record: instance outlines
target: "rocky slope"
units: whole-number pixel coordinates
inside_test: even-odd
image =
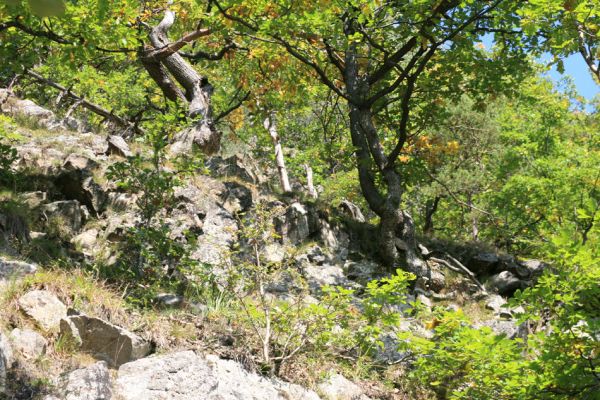
[[[105,311],[114,303],[94,299],[94,285],[88,291],[74,287],[78,275],[63,277],[55,270],[49,275],[40,272],[59,258],[75,265],[103,265],[106,269],[119,263],[117,245],[123,241],[128,228],[136,226],[141,218],[135,195],[125,193],[105,176],[110,165],[135,153],[147,152],[143,147],[132,148],[120,137],[84,131],[85,124],[72,120],[59,120],[52,112],[0,90],[2,111],[27,124],[15,128],[12,144],[17,150],[16,170],[23,187],[15,195],[21,211],[0,210],[0,230],[4,238],[0,266],[0,289],[5,307],[0,328],[0,388],[8,398],[76,399],[325,399],[405,398],[401,392],[353,383],[334,371],[312,382],[310,389],[277,379],[266,378],[246,369],[249,364],[218,358],[240,352],[232,351],[228,333],[217,332],[219,346],[208,346],[194,333],[194,340],[167,338],[148,328],[149,322],[130,310]],[[274,222],[278,236],[265,248],[264,256],[267,262],[290,263],[302,276],[313,299],[320,298],[322,285],[337,285],[361,291],[368,281],[386,275],[379,263],[368,255],[368,228],[359,209],[347,201],[337,208],[305,200],[302,194],[280,198],[269,190],[268,179],[248,156],[234,155],[206,160],[207,173],[184,179],[173,191],[176,202],[162,219],[169,228],[170,238],[192,244],[191,258],[223,272],[233,267],[232,251],[240,241],[241,216],[261,201],[281,210]],[[427,309],[438,306],[463,309],[479,316],[479,324],[511,337],[526,335],[525,327],[517,326],[513,318],[520,310],[506,308],[506,296],[530,284],[546,266],[537,260],[521,260],[472,247],[432,242],[421,246],[421,256],[428,261],[429,275],[417,281],[407,300],[418,301]],[[207,325],[205,305],[193,303],[179,293],[162,293],[153,300],[156,307],[181,309],[183,322],[166,322],[165,328],[196,331]],[[406,357],[396,351],[396,337],[388,336],[379,358],[383,364],[398,364]],[[397,332],[409,330],[427,338],[433,334],[426,324],[408,313]],[[284,277],[266,288],[272,295],[284,298],[294,291],[294,282]],[[39,383],[40,370],[45,370],[44,382]],[[168,321],[169,314],[154,318]]]

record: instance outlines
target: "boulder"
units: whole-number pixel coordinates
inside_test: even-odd
[[[71,236],[75,235],[81,228],[85,220],[85,214],[78,200],[67,200],[65,201],[59,201],[43,205],[41,208],[42,215],[45,216],[47,222],[57,219],[52,223],[60,224],[59,229],[63,230],[66,235]]]
[[[495,289],[499,294],[504,295],[511,295],[516,290],[523,287],[523,282],[517,277],[512,273],[508,271],[503,271],[498,274],[491,276],[489,280],[488,285]]]
[[[10,338],[14,348],[18,352],[26,359],[36,359],[45,354],[46,353],[47,343],[46,339],[38,333],[32,330],[26,329],[22,330],[16,327],[10,334]]]
[[[12,353],[12,349],[9,341],[7,337],[0,331],[0,397],[6,390],[7,378],[7,374],[8,370],[12,367],[14,361]]]
[[[362,212],[358,206],[348,200],[344,200],[340,203],[339,207],[343,214],[347,215],[350,219],[356,222],[363,223],[365,222],[365,218]]]
[[[504,305],[507,303],[505,299],[501,296],[494,294],[496,295],[491,295],[487,298],[485,308],[494,311],[494,313],[499,313]]]
[[[226,264],[230,256],[229,251],[236,237],[237,227],[236,221],[228,211],[220,207],[215,203],[210,202],[205,209],[202,224],[202,228],[203,234],[197,238],[197,247],[192,256],[192,258],[203,263],[215,265],[221,265]]]
[[[40,191],[36,191],[32,192],[28,192],[20,193],[19,196],[20,200],[30,209],[36,209],[47,201],[47,193]]]
[[[35,273],[38,267],[34,264],[14,260],[0,259],[0,281],[9,279],[15,277],[21,277],[25,275]]]
[[[211,158],[207,164],[208,168],[212,171],[214,175],[221,177],[236,177],[245,182],[253,184],[258,184],[263,180],[258,173],[256,168],[251,165],[243,156],[237,154],[228,158],[216,157]]]
[[[25,118],[31,120],[37,126],[48,129],[52,128],[55,124],[55,116],[53,112],[36,104],[32,101],[19,99],[7,91],[3,91],[2,97],[4,97],[4,101],[0,102],[0,110],[15,117]]]
[[[232,214],[246,211],[252,207],[254,203],[254,199],[252,190],[243,184],[236,182],[224,182],[225,190],[220,194],[223,201],[223,207]]]
[[[343,376],[339,374],[334,374],[318,385],[318,390],[322,395],[324,399],[331,400],[366,400],[370,399],[364,394],[364,392],[360,387]]]
[[[89,229],[79,234],[71,239],[71,243],[80,248],[83,253],[87,255],[91,255],[97,247],[97,242],[99,233],[97,229]]]
[[[308,238],[311,233],[308,217],[308,211],[303,205],[297,202],[293,202],[286,210],[284,215],[276,218],[275,221],[275,229],[282,239],[284,244],[289,244],[296,245],[301,243]]]
[[[124,157],[129,157],[134,156],[125,140],[121,136],[115,135],[110,135],[107,139],[108,148],[107,152],[109,153],[118,155]]]
[[[184,300],[184,296],[168,293],[160,293],[155,297],[155,301],[160,305],[167,307],[172,307],[174,308],[183,306]]]
[[[255,399],[266,400],[284,399],[307,400],[316,400],[320,398],[313,392],[300,387],[274,379],[268,379],[245,370],[240,364],[233,361],[221,360],[213,356],[201,357],[190,350],[176,353],[146,358],[122,365],[119,369],[115,385],[115,397],[125,400],[157,400],[161,399],[180,400],[204,399],[225,400]]]
[[[516,261],[519,265],[528,271],[530,276],[536,277],[540,276],[543,272],[549,265],[542,261],[534,259],[529,260],[522,260]]]
[[[50,331],[58,329],[61,319],[67,315],[67,307],[52,293],[45,290],[33,290],[20,297],[18,303],[21,309],[29,316],[36,321],[39,326],[45,330]]]
[[[63,393],[61,397],[65,400],[109,400],[113,398],[111,378],[107,363],[102,360],[90,366],[73,371],[68,376],[64,385]]]
[[[500,259],[496,254],[492,253],[478,253],[473,256],[469,259],[467,263],[467,267],[473,272],[478,275],[484,275],[489,274],[495,270],[497,266],[500,261]]]
[[[71,200],[76,200],[90,209],[93,213],[98,214],[104,210],[107,200],[107,195],[105,191],[99,184],[94,181],[93,170],[98,167],[98,163],[89,157],[74,154],[70,154],[64,162],[62,171],[54,181],[55,185],[65,198]]]
[[[82,315],[74,315],[63,318],[60,322],[60,330],[61,334],[70,339],[80,346],[81,350],[90,354],[99,359],[106,361],[112,366],[119,366],[130,361],[135,360],[148,354],[151,351],[150,344],[138,336],[122,328],[98,318]]]

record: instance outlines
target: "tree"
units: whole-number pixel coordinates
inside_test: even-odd
[[[501,57],[491,57],[474,47],[481,33],[498,32],[511,35],[517,20],[515,3],[503,1],[418,1],[407,3],[386,3],[379,1],[288,2],[284,1],[246,0],[221,2],[214,0],[214,4],[224,18],[235,25],[235,29],[258,40],[279,46],[311,70],[318,80],[348,103],[349,130],[355,150],[355,162],[362,192],[369,206],[380,219],[379,227],[382,259],[392,267],[398,260],[398,246],[406,249],[405,268],[422,276],[422,264],[417,256],[413,222],[410,215],[401,209],[405,173],[397,161],[410,137],[416,135],[431,119],[439,104],[466,91],[498,91],[506,81],[519,78],[517,73],[498,80],[498,70],[502,75],[527,63],[515,63],[515,57],[522,57],[520,50],[508,43],[501,50]]]

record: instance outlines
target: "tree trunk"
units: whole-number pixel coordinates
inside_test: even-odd
[[[425,219],[424,223],[423,230],[426,235],[430,235],[433,234],[434,230],[433,216],[437,210],[442,196],[437,196],[432,200],[434,201],[428,200],[426,203],[425,215]]]
[[[282,189],[284,193],[288,193],[292,191],[289,181],[281,144],[280,139],[278,135],[274,115],[271,115],[264,120],[264,126],[268,131],[271,137],[274,147],[275,156],[276,160],[276,164],[279,176]]]
[[[315,189],[313,182],[313,173],[312,169],[308,164],[304,164],[304,168],[306,173],[307,185],[308,192],[310,196],[314,199],[317,199],[318,195]]]
[[[172,45],[167,36],[168,31],[175,21],[175,13],[167,9],[163,19],[150,33],[150,40],[153,47],[145,48],[141,57],[142,63],[150,75],[162,90],[166,97],[172,100],[185,99],[188,103],[188,116],[201,118],[188,130],[187,135],[191,135],[193,143],[199,146],[202,151],[208,154],[216,152],[220,146],[221,134],[214,125],[212,114],[211,99],[213,88],[209,83],[207,78],[200,75],[176,50],[168,51]],[[172,80],[171,76],[183,87],[184,93],[179,89]]]

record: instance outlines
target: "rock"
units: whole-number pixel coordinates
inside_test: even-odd
[[[510,339],[514,339],[519,332],[519,328],[513,320],[503,320],[494,319],[486,321],[474,325],[474,327],[479,329],[482,327],[489,327],[495,334],[499,335],[503,335]]]
[[[540,276],[543,272],[549,265],[542,261],[534,259],[528,260],[520,260],[516,262],[528,271],[530,275],[536,277]]]
[[[331,400],[368,400],[369,398],[365,395],[363,390],[360,387],[343,376],[339,374],[333,374],[326,380],[318,385],[318,391],[322,394],[324,399]]]
[[[15,277],[21,277],[26,275],[35,273],[37,269],[36,265],[20,261],[8,260],[4,259],[0,259],[0,281],[9,279]]]
[[[523,286],[522,281],[509,271],[502,271],[502,272],[491,277],[488,283],[491,287],[496,289],[500,295],[511,295],[515,290],[520,288]]]
[[[50,331],[57,329],[62,318],[66,317],[67,313],[67,307],[52,293],[45,290],[34,290],[27,293],[18,299],[18,303],[20,307],[25,313],[36,321],[39,326],[45,330]]]
[[[426,287],[430,290],[435,291],[433,292],[438,292],[445,288],[446,282],[445,275],[440,271],[436,269],[430,269],[430,270],[426,277]]]
[[[0,331],[0,397],[6,391],[7,377],[7,373],[10,368],[12,368],[14,360],[12,353],[12,349],[9,341],[5,335]]]
[[[174,157],[178,156],[191,154],[195,145],[197,146],[204,155],[212,155],[220,150],[221,131],[213,129],[207,124],[202,122],[193,125],[175,134],[169,150],[169,154]]]
[[[203,263],[214,265],[226,265],[230,257],[229,250],[236,237],[237,227],[237,223],[231,214],[226,210],[211,202],[205,210],[205,214],[202,223],[202,228],[203,234],[197,238],[197,248],[192,255],[192,258]]]
[[[333,265],[329,264],[319,265],[309,263],[302,266],[302,272],[312,293],[321,293],[321,287],[326,285],[333,286],[341,286],[346,288],[357,287],[356,283],[349,280],[346,276],[342,267],[338,265]]]
[[[185,301],[183,296],[167,293],[162,293],[155,296],[155,301],[159,304],[166,307],[181,307]]]
[[[69,236],[75,235],[81,228],[85,219],[84,213],[80,204],[77,200],[68,200],[66,201],[59,201],[43,205],[41,208],[41,212],[46,218],[47,223],[50,222],[60,225],[57,228]]]
[[[26,329],[22,330],[16,327],[9,335],[15,350],[19,352],[25,359],[36,359],[45,354],[47,346],[47,342],[45,338],[33,330]]]
[[[222,177],[236,177],[246,182],[253,184],[257,184],[263,181],[262,177],[259,175],[256,167],[252,166],[250,162],[242,156],[237,154],[225,159],[218,157],[211,158],[207,164],[208,168],[217,176]]]
[[[115,387],[115,397],[125,400],[157,400],[161,399],[180,400],[204,399],[223,400],[257,399],[264,400],[286,399],[305,400],[318,400],[319,398],[314,392],[274,379],[268,379],[247,371],[239,364],[233,361],[221,360],[213,356],[201,357],[190,351],[176,353],[146,358],[122,365],[119,369]]]
[[[82,351],[90,353],[95,357],[106,361],[112,366],[119,366],[125,363],[146,356],[150,351],[150,344],[138,336],[122,328],[98,318],[86,316],[82,314],[65,317],[60,322],[60,330],[61,334],[72,339],[75,343],[79,345]]]
[[[36,209],[47,201],[47,193],[40,191],[36,191],[32,192],[19,193],[19,197],[26,206],[31,209]]]
[[[309,237],[310,233],[308,218],[308,212],[304,206],[297,202],[293,202],[286,210],[284,215],[275,219],[275,228],[278,234],[281,236],[283,243],[295,245],[299,244]]]
[[[494,311],[495,313],[499,313],[503,305],[507,304],[506,300],[502,297],[498,295],[490,295],[487,300],[486,303],[485,308]]]
[[[79,234],[71,239],[71,243],[81,249],[84,254],[88,255],[92,255],[97,247],[97,242],[99,233],[97,229],[90,229]]]
[[[496,254],[492,253],[478,253],[469,259],[467,266],[471,271],[478,275],[483,274],[488,274],[494,271],[500,261],[500,259]]]
[[[225,190],[222,192],[221,197],[223,201],[223,207],[232,214],[246,211],[252,207],[254,203],[254,198],[252,190],[246,186],[237,182],[225,182],[224,184]]]
[[[105,361],[99,361],[91,366],[73,371],[67,377],[63,392],[63,396],[64,400],[108,400],[112,399],[112,384],[109,370]]]
[[[55,125],[55,117],[53,112],[38,105],[30,100],[21,100],[14,96],[10,93],[4,92],[3,96],[6,100],[0,103],[1,111],[9,114],[15,117],[19,117],[29,119],[37,126],[48,129]]]
[[[107,138],[108,148],[108,153],[115,154],[124,157],[129,157],[134,156],[130,149],[128,145],[122,137],[117,135],[111,135]]]
[[[262,253],[264,258],[264,262],[269,263],[280,263],[284,260],[285,256],[285,247],[277,243],[271,243],[266,245]]]
[[[98,167],[98,163],[89,157],[73,154],[71,154],[66,160],[63,165],[63,169],[54,182],[57,188],[67,200],[76,200],[90,209],[96,215],[100,213],[104,210],[107,200],[107,195],[104,189],[94,181],[93,170]]]
[[[353,203],[347,200],[343,200],[340,204],[339,207],[342,212],[343,213],[350,217],[353,221],[363,223],[365,222],[365,218],[361,211],[359,207]]]
[[[431,309],[432,305],[432,302],[430,298],[422,294],[418,294],[416,298],[416,300],[420,302],[421,304],[430,309]]]
[[[345,274],[348,279],[355,281],[361,284],[366,285],[370,281],[376,278],[378,274],[378,270],[380,269],[378,264],[374,262],[367,259],[363,259],[360,261],[346,261],[344,265]]]

